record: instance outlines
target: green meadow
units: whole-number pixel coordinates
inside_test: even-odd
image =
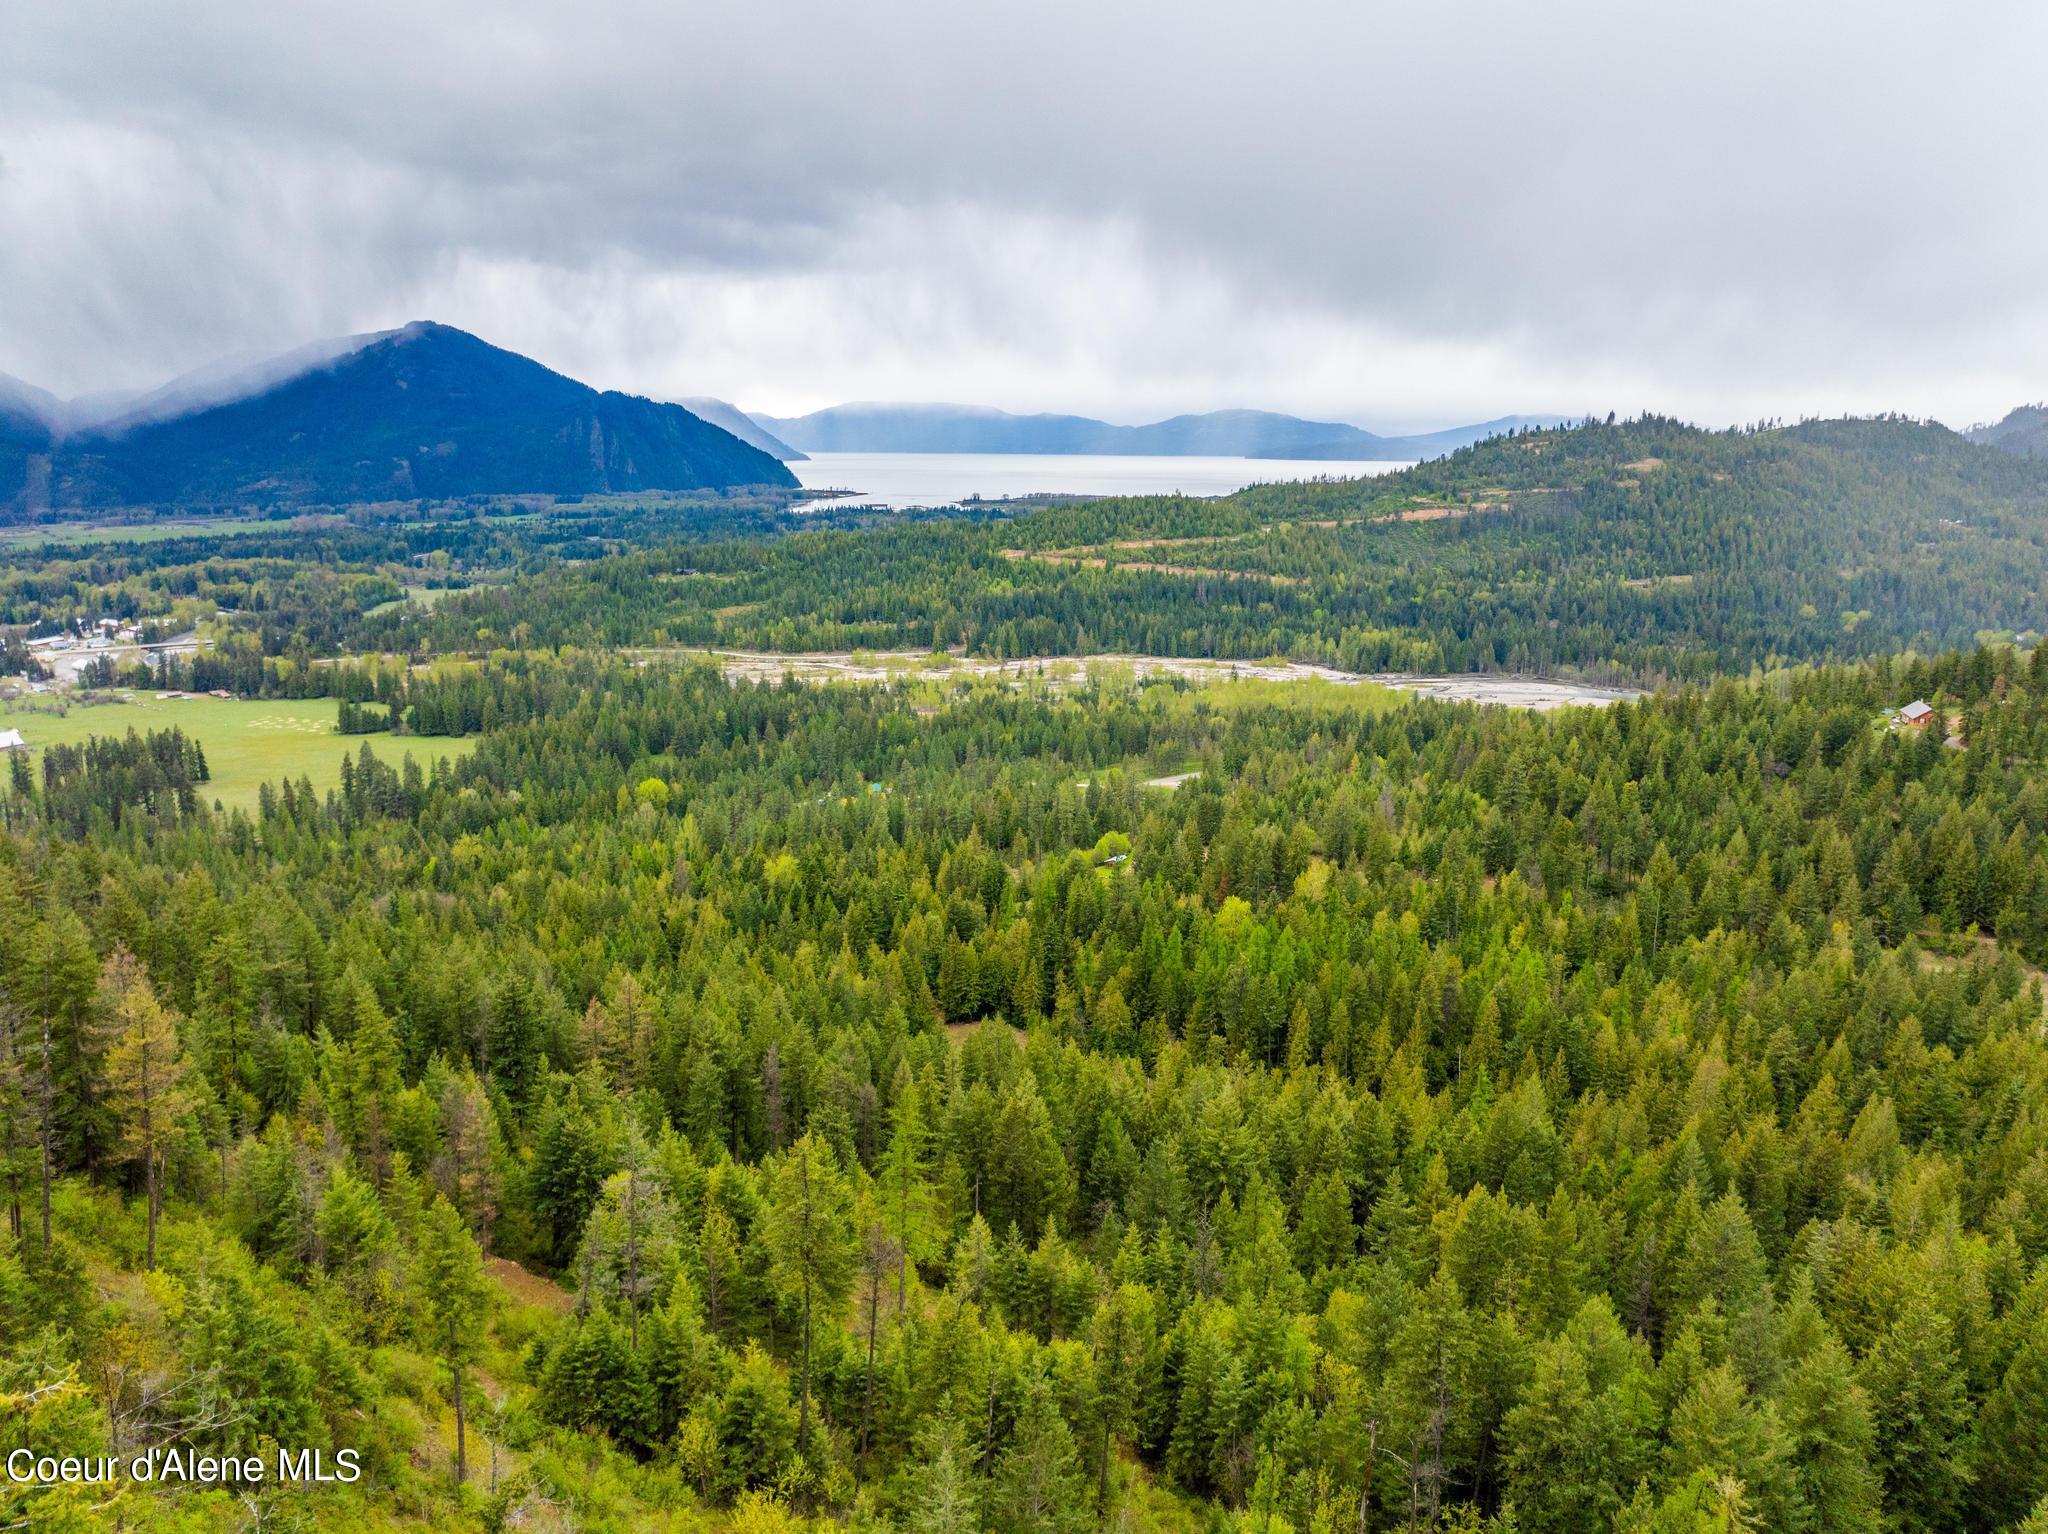
[[[341,760],[367,742],[377,756],[396,765],[409,752],[425,766],[438,757],[457,758],[471,750],[471,738],[395,736],[385,733],[343,737],[334,731],[338,705],[331,699],[245,701],[199,697],[160,699],[148,692],[135,692],[131,701],[84,704],[67,699],[62,714],[52,711],[48,701],[0,705],[0,730],[18,727],[33,748],[175,726],[201,742],[212,774],[207,794],[226,808],[254,809],[262,782],[305,777],[321,790],[339,784]]]
[[[409,584],[403,589],[405,595],[376,604],[365,611],[364,616],[371,617],[412,604],[430,609],[456,591],[468,588],[440,587]]]
[[[289,527],[288,523],[274,519],[218,518],[101,523],[59,522],[0,528],[0,546],[35,549],[51,546],[109,543],[156,543],[178,538],[228,536]]]

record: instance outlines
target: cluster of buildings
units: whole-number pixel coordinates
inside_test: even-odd
[[[27,641],[31,650],[53,653],[65,653],[82,650],[87,651],[133,645],[138,641],[139,629],[135,622],[111,617],[103,617],[95,620],[80,620],[72,633],[53,635]]]
[[[126,667],[137,660],[155,670],[167,653],[186,653],[196,648],[193,635],[142,641],[142,627],[137,621],[110,617],[76,620],[67,631],[27,640],[27,647],[40,666],[54,674],[57,686],[75,682],[84,668],[101,657]],[[47,691],[48,687],[36,686],[34,691]]]

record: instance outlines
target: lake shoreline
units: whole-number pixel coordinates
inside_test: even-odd
[[[1216,456],[924,453],[817,453],[790,466],[806,492],[805,509],[875,506],[896,510],[927,509],[1042,499],[1097,499],[1124,496],[1177,495],[1205,498],[1231,494],[1255,484],[1377,477],[1413,466],[1411,460],[1301,460]]]

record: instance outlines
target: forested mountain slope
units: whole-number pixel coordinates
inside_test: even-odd
[[[246,396],[130,426],[119,421],[49,443],[46,463],[28,464],[0,483],[0,505],[20,510],[105,506],[328,504],[528,493],[554,495],[755,485],[795,486],[795,479],[776,459],[676,406],[589,387],[451,327],[418,323],[375,338]],[[0,446],[0,473],[15,463],[14,451]]]
[[[694,414],[783,462],[802,461],[807,455],[781,441],[754,419],[729,402],[712,397],[698,396],[683,399],[677,402]]]
[[[215,819],[176,744],[138,742],[11,791],[0,852],[0,1193],[21,1239],[0,1244],[0,1431],[64,1452],[285,1441],[363,1455],[359,1488],[170,1494],[0,1488],[0,1519],[39,1528],[388,1527],[793,1528],[799,1515],[944,1534],[1116,1529],[2011,1530],[2048,1494],[2038,1415],[2048,1376],[2048,1065],[2036,964],[2048,957],[2048,659],[2000,649],[1538,716],[1360,694],[1099,684],[1077,695],[730,687],[712,671],[511,656],[423,681],[414,726],[487,730],[460,765],[425,773],[360,757],[338,793],[271,792],[258,819]],[[1882,722],[1910,694],[1956,714],[1965,749]],[[44,1238],[40,1104],[48,1102],[55,1199]],[[1174,792],[1140,780],[1194,765],[1202,774]],[[470,1481],[453,1488],[459,1400]]]
[[[467,649],[522,622],[551,642],[646,643],[654,639],[795,649],[952,644],[1008,656],[1112,651],[1256,657],[1281,654],[1363,671],[1570,670],[1647,679],[1692,678],[1792,661],[1938,648],[2048,626],[2048,466],[1975,445],[1940,427],[1898,420],[1827,422],[1769,431],[1716,433],[1650,420],[1513,434],[1382,479],[1262,486],[1216,501],[1163,498],[1090,502],[997,522],[952,523],[663,549],[473,595],[426,613],[397,614],[364,636],[378,648]]]
[[[52,402],[48,396],[8,376],[0,374],[0,509],[26,492],[33,471],[46,464],[52,435],[44,414]]]
[[[1968,435],[1972,440],[2023,456],[2034,458],[2048,457],[2048,406],[2036,404],[2016,408],[1996,424],[1974,428]]]

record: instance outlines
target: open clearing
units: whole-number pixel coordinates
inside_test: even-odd
[[[1379,521],[1422,522],[1459,519],[1478,513],[1504,509],[1504,503],[1479,502],[1468,504],[1451,504],[1431,503],[1421,504],[1374,519]]]
[[[26,525],[0,529],[0,545],[32,549],[55,545],[77,545],[116,542],[160,542],[178,538],[227,536],[289,528],[291,524],[280,520],[225,517],[141,522],[58,522]]]
[[[442,586],[434,587],[410,584],[405,587],[403,596],[378,603],[365,611],[364,616],[369,617],[396,610],[411,605],[431,609],[449,596],[467,588]]]
[[[1507,705],[1541,712],[1568,706],[1602,706],[1643,696],[1639,689],[1605,688],[1551,678],[1479,674],[1449,676],[1379,676],[1371,679],[1387,686],[1448,700]]]
[[[985,678],[1072,684],[1083,683],[1092,667],[1128,671],[1138,678],[1169,674],[1200,682],[1318,680],[1347,685],[1375,685],[1383,680],[1307,663],[1151,656],[1114,653],[1080,657],[1042,657],[996,660],[953,653],[914,651],[804,652],[787,653],[689,647],[680,653],[715,660],[729,678],[773,682],[787,675],[801,681],[855,681],[872,682]]]
[[[345,737],[333,732],[338,705],[331,699],[245,701],[198,696],[159,699],[152,693],[136,692],[126,701],[87,705],[69,700],[64,714],[18,704],[0,705],[0,729],[19,728],[32,748],[81,743],[93,736],[119,736],[177,726],[202,744],[212,776],[203,793],[227,808],[255,809],[261,783],[304,777],[320,790],[339,785],[341,760],[367,742],[379,758],[395,766],[408,752],[424,765],[438,758],[460,758],[473,748],[472,738],[393,736],[387,732]]]
[[[552,1314],[565,1314],[574,1308],[574,1297],[553,1282],[501,1256],[493,1256],[485,1260],[485,1272],[498,1283],[509,1299],[518,1304],[538,1307]]]
[[[1001,551],[1003,557],[1011,561],[1135,572],[1148,572],[1188,578],[1250,580],[1285,586],[1299,584],[1294,577],[1263,572],[1200,566],[1185,566],[1153,561],[1126,560],[1070,551],[1046,551],[1006,548]]]
[[[1042,657],[999,661],[946,652],[884,651],[787,653],[690,647],[677,651],[636,653],[680,653],[715,661],[730,679],[774,683],[786,676],[805,682],[872,682],[988,678],[1079,685],[1092,667],[1125,670],[1139,678],[1165,674],[1207,684],[1237,681],[1314,682],[1367,689],[1413,692],[1456,701],[1498,704],[1541,711],[1573,705],[1601,706],[1642,696],[1636,689],[1601,687],[1555,678],[1485,674],[1426,676],[1399,674],[1366,675],[1309,663],[1109,654],[1084,657]]]
[[[1974,964],[1994,965],[2007,955],[1995,936],[1977,933],[1972,936],[1967,954],[1958,955],[1943,953],[1934,948],[1922,947],[1918,954],[1918,966],[1924,970],[1940,970],[1964,968]],[[2029,964],[2014,955],[2029,985],[2037,986],[2042,1010],[2044,1029],[2048,1029],[2048,972]],[[1923,942],[1940,943],[1939,933],[1922,931],[1919,935]]]

